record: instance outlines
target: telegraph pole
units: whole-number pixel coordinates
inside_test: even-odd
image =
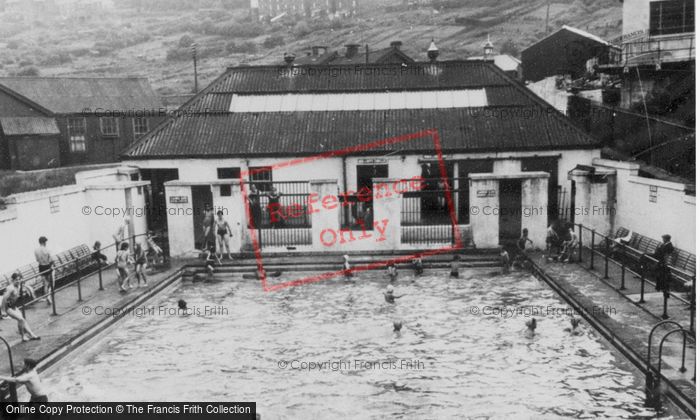
[[[198,93],[198,83],[197,62],[197,42],[193,43],[191,47],[194,66],[194,94]]]

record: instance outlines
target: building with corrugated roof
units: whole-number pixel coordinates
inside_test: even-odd
[[[364,149],[366,143],[433,129],[438,134],[447,175],[462,193],[456,201],[456,214],[460,225],[480,225],[469,210],[479,200],[498,200],[500,182],[501,199],[520,204],[535,197],[544,209],[544,221],[520,217],[502,221],[500,233],[486,228],[491,236],[473,233],[480,245],[519,235],[522,227],[532,224],[531,231],[539,240],[548,216],[554,218],[567,206],[567,172],[578,164],[590,164],[600,153],[599,144],[533,93],[488,61],[437,61],[438,50],[431,51],[432,61],[407,64],[294,65],[232,67],[180,109],[180,115],[164,122],[124,152],[123,163],[141,168],[144,178],[153,180],[153,190],[163,192],[160,205],[167,206],[165,196],[172,196],[172,203],[186,203],[191,208],[201,208],[206,203],[218,205],[231,199],[231,186],[244,171],[250,171],[243,181],[261,184],[333,180],[341,190],[355,191],[372,185],[372,178],[439,177],[436,148],[431,138]],[[175,253],[195,246],[191,216],[180,225],[168,219],[169,231],[186,236],[170,239]],[[303,167],[276,167],[291,159],[313,156],[326,152],[328,157]],[[416,217],[423,221],[426,203],[422,203]],[[355,150],[335,157],[335,150]]]
[[[166,111],[146,78],[63,78],[41,77],[0,77],[0,168],[23,170],[92,163],[115,162],[123,150],[165,118]]]

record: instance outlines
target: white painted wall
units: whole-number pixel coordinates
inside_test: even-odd
[[[650,0],[623,0],[623,23],[622,34],[625,35],[640,31],[644,31],[649,29],[649,24]]]
[[[227,159],[176,159],[123,161],[123,164],[145,169],[173,168],[179,170],[179,182],[209,182],[217,179],[217,168],[238,167],[245,171],[250,167],[268,166],[288,162],[291,158],[268,158],[238,159],[231,158]],[[567,173],[578,164],[591,165],[593,160],[600,157],[600,149],[588,149],[586,150],[564,150],[512,152],[466,153],[445,154],[444,159],[449,160],[472,159],[494,159],[498,161],[514,161],[494,163],[494,169],[507,167],[520,172],[520,158],[539,156],[559,156],[559,185],[568,189]],[[343,184],[342,158],[319,159],[315,161],[273,170],[273,181],[337,179],[341,189]],[[382,158],[386,161],[380,164],[389,164],[389,178],[408,178],[422,174],[419,161],[423,155],[401,155],[397,154]],[[356,168],[361,159],[378,159],[371,157],[360,157],[350,156],[346,160],[347,189],[356,191]]]
[[[638,175],[639,165],[630,163],[598,159],[594,163],[599,167],[616,170],[617,175],[615,224],[613,231],[622,227],[657,240],[664,234],[672,235],[672,241],[676,247],[692,253],[696,252],[696,198],[685,194],[685,185],[681,184],[640,177]],[[656,188],[656,202],[650,201],[650,187]]]
[[[9,206],[0,212],[0,257],[0,275],[9,272],[17,268],[35,261],[33,251],[38,245],[38,238],[45,235],[48,239],[48,248],[55,254],[65,251],[77,245],[87,244],[90,248],[97,239],[105,246],[113,243],[112,235],[123,219],[124,215],[111,216],[112,209],[118,209],[123,214],[127,206],[126,192],[130,191],[132,198],[131,206],[132,234],[142,234],[146,232],[145,203],[143,194],[138,194],[138,188],[149,183],[140,181],[127,181],[112,183],[105,182],[99,185],[74,185],[17,194],[6,197]],[[52,212],[51,200],[56,200],[54,207]],[[108,257],[115,254],[110,250]]]

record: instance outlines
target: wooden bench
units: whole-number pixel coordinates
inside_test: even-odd
[[[631,239],[626,247],[614,247],[613,255],[621,255],[628,259],[639,264],[643,255],[652,255],[661,243],[661,242],[633,232]],[[673,252],[667,261],[674,277],[686,281],[690,280],[695,273],[696,261],[696,255],[690,253],[686,251],[675,248]],[[631,231],[625,228],[620,228],[616,231],[614,239],[627,237]]]
[[[87,245],[83,244],[54,255],[54,277],[56,286],[71,280],[77,275],[81,275],[86,271],[91,270],[97,267],[96,261],[92,259],[92,251]],[[14,272],[18,272],[22,274],[26,287],[31,287],[34,292],[40,291],[43,287],[43,281],[39,274],[38,263],[31,263],[6,274],[0,276],[0,287],[4,293],[5,288],[9,283]]]

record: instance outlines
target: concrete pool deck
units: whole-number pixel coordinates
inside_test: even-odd
[[[645,304],[638,303],[641,280],[630,275],[626,276],[626,290],[619,290],[619,272],[612,272],[618,268],[609,263],[609,278],[605,279],[597,264],[591,271],[589,256],[584,252],[582,263],[562,263],[549,261],[542,252],[530,254],[531,259],[548,278],[546,282],[553,282],[552,286],[588,312],[588,316],[608,330],[608,334],[603,335],[617,347],[620,343],[628,348],[624,352],[637,367],[646,363],[649,333],[655,325],[662,321],[663,299],[660,292],[656,292],[653,286],[645,285]],[[681,372],[683,339],[681,334],[676,334],[669,337],[664,345],[661,373],[695,405],[696,396],[695,375],[695,344],[691,342],[686,350],[685,363],[686,372]],[[668,305],[669,320],[676,321],[685,328],[689,328],[690,316],[689,305],[675,299],[671,298]],[[652,340],[651,364],[657,367],[659,343],[663,335],[675,328],[671,325],[663,325],[656,331]]]

